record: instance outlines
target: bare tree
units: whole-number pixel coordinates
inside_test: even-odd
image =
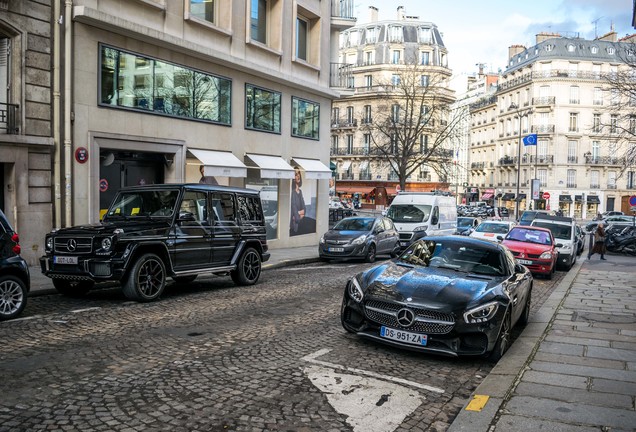
[[[366,123],[365,129],[371,136],[371,154],[380,156],[387,161],[392,171],[397,175],[401,189],[405,189],[406,179],[425,165],[435,171],[445,183],[454,167],[452,162],[453,152],[450,146],[451,141],[461,133],[461,117],[466,114],[459,110],[451,111],[451,105],[454,101],[454,93],[444,85],[445,77],[440,74],[433,74],[430,69],[415,65],[406,65],[396,69],[391,81],[380,82],[379,100],[371,121]]]
[[[617,45],[617,56],[623,64],[614,71],[607,73],[603,76],[609,96],[609,104],[604,110],[606,114],[599,124],[592,124],[593,131],[602,133],[602,138],[608,142],[616,144],[615,148],[610,149],[610,157],[620,159],[621,163],[620,175],[636,166],[636,43],[632,40]]]

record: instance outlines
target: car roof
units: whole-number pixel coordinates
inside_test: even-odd
[[[422,240],[437,241],[441,241],[450,243],[463,244],[482,247],[488,249],[497,250],[501,250],[504,248],[497,243],[487,241],[472,237],[455,235],[453,236],[428,236],[421,239]]]
[[[519,225],[512,227],[511,231],[517,229],[534,230],[546,232],[551,233],[551,232],[549,229],[541,227],[533,226],[522,225]]]
[[[156,190],[182,188],[186,187],[189,189],[193,189],[203,191],[211,191],[228,192],[259,195],[259,191],[252,189],[227,186],[203,184],[197,183],[167,183],[165,184],[153,184],[129,186],[121,188],[120,191]]]
[[[533,222],[539,220],[547,221],[564,224],[569,224],[567,225],[574,223],[574,219],[570,217],[553,216],[551,215],[538,214],[533,221]]]

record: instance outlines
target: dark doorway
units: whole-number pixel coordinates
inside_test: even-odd
[[[615,202],[615,198],[612,197],[608,197],[606,203],[606,211],[614,211]]]

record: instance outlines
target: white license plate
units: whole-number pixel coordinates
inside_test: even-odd
[[[54,256],[54,263],[57,264],[78,264],[78,257],[76,256]]]
[[[423,335],[418,333],[407,332],[382,326],[380,330],[380,336],[384,338],[390,339],[410,344],[425,346],[427,345],[427,335]]]
[[[332,252],[344,252],[344,248],[340,247],[331,247],[327,249],[329,250],[327,251]]]
[[[400,242],[400,246],[403,247],[405,247],[409,245],[411,243],[407,242]]]
[[[517,262],[520,264],[527,265],[531,265],[533,262],[530,260],[521,259],[517,259]]]

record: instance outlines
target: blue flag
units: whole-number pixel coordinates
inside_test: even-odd
[[[537,134],[532,134],[528,135],[523,138],[523,142],[524,146],[538,145],[537,144]]]

